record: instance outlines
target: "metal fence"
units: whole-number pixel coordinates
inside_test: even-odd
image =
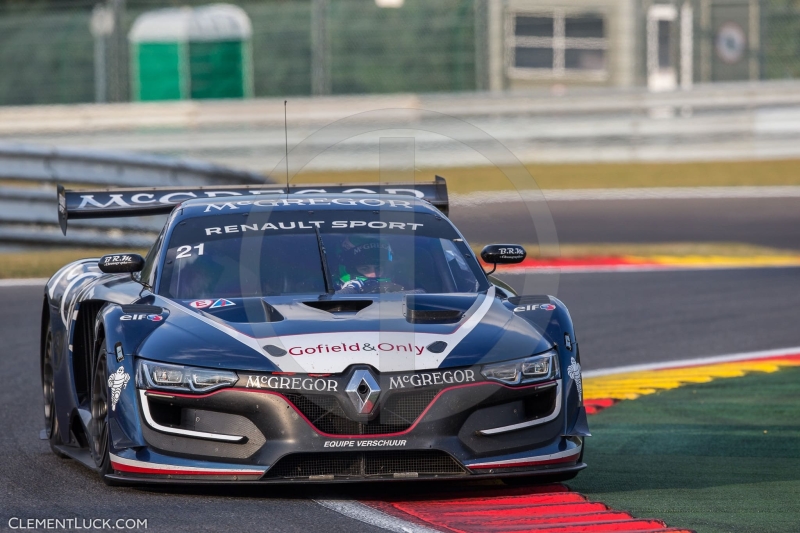
[[[454,91],[475,89],[473,0],[408,0],[402,10],[382,9],[368,0],[335,0],[328,3],[325,20],[330,63],[328,67],[332,94],[350,93]],[[14,3],[0,7],[0,71],[14,74],[0,77],[0,105],[41,104],[90,102],[95,101],[94,58],[93,39],[89,29],[94,0],[78,0],[68,3]],[[311,1],[258,2],[236,1],[250,16],[253,28],[254,91],[257,96],[299,95],[312,93],[311,56]],[[111,101],[126,101],[129,97],[128,56],[126,35],[136,17],[147,10],[164,7],[161,1],[129,0],[122,15],[121,46],[109,46],[108,93]],[[209,1],[186,0],[178,5],[214,3]]]
[[[487,19],[496,5],[502,10],[549,10],[555,13],[578,9],[588,13],[606,13],[604,36],[596,46],[605,47],[609,72],[601,84],[631,86],[648,84],[648,47],[646,33],[649,6],[662,2],[680,7],[685,4],[694,8],[694,80],[700,82],[740,79],[785,79],[800,76],[800,4],[794,0],[643,0],[639,2],[616,2],[612,0],[436,0],[405,0],[401,9],[379,8],[373,0],[229,0],[245,9],[253,24],[252,37],[255,97],[331,94],[458,92],[487,89],[493,85],[490,61],[493,53],[501,61],[509,37],[487,27]],[[95,46],[89,27],[95,0],[56,1],[42,0],[35,2],[0,2],[0,72],[0,105],[76,103],[96,101]],[[120,21],[113,39],[105,43],[105,92],[110,101],[129,101],[130,85],[127,33],[138,14],[166,5],[161,0],[104,0],[105,4],[117,6]],[[738,5],[747,20],[729,34],[718,33],[725,24],[727,5]],[[732,44],[731,54],[744,45],[741,73],[724,59],[726,37]],[[206,4],[210,0],[183,0],[173,5]],[[676,35],[666,55],[679,55]],[[563,83],[558,76],[543,79],[544,86]],[[314,70],[315,53],[322,57],[323,66]],[[516,87],[514,80],[505,80],[498,87]],[[323,49],[314,44],[322,32]],[[617,48],[629,51],[613,57]]]
[[[0,186],[0,246],[18,245],[104,247],[124,246],[145,247],[149,246],[164,223],[165,216],[125,218],[112,220],[77,220],[71,223],[67,238],[62,235],[58,222],[55,184],[98,187],[121,186],[153,187],[157,186],[243,184],[264,183],[267,179],[260,174],[235,170],[204,162],[164,157],[119,153],[105,153],[85,150],[48,148],[37,146],[0,143],[0,180],[10,185]]]

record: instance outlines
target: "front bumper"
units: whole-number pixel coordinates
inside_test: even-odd
[[[137,416],[145,446],[112,449],[113,479],[134,482],[330,482],[376,480],[445,479],[570,473],[586,467],[581,461],[582,437],[565,435],[565,429],[579,411],[576,396],[565,393],[561,379],[535,385],[512,387],[488,381],[387,391],[370,415],[357,415],[343,390],[280,391],[241,387],[222,389],[205,395],[196,395],[137,390],[139,412]]]

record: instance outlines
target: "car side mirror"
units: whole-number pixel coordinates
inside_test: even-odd
[[[522,246],[515,244],[492,244],[484,247],[480,254],[481,258],[485,263],[494,265],[494,267],[487,275],[492,274],[496,269],[498,264],[516,264],[522,262],[526,257],[526,251]]]
[[[98,262],[98,266],[101,271],[105,273],[132,273],[142,271],[145,261],[139,254],[112,254],[103,256]]]

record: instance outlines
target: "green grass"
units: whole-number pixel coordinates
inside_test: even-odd
[[[568,485],[616,509],[624,509],[639,517],[661,518],[670,526],[694,529],[699,533],[795,533],[800,530],[800,368],[790,368],[771,374],[756,373],[740,378],[722,379],[706,384],[688,386],[622,402],[589,419],[593,437],[588,439],[585,460],[590,467]]]
[[[61,249],[57,250],[4,253],[0,254],[0,279],[19,278],[49,278],[59,269],[70,262],[84,258],[99,257],[105,254],[117,253],[121,251],[138,253],[142,255],[146,254],[147,250],[84,249]]]

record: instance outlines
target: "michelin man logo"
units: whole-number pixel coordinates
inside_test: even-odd
[[[111,390],[112,411],[114,411],[122,391],[126,386],[130,379],[130,375],[125,372],[123,367],[119,367],[115,373],[109,376],[108,385]]]
[[[578,390],[579,397],[582,401],[582,386],[581,367],[574,357],[572,357],[570,366],[567,368],[567,372],[570,378],[572,378],[574,381]]]

